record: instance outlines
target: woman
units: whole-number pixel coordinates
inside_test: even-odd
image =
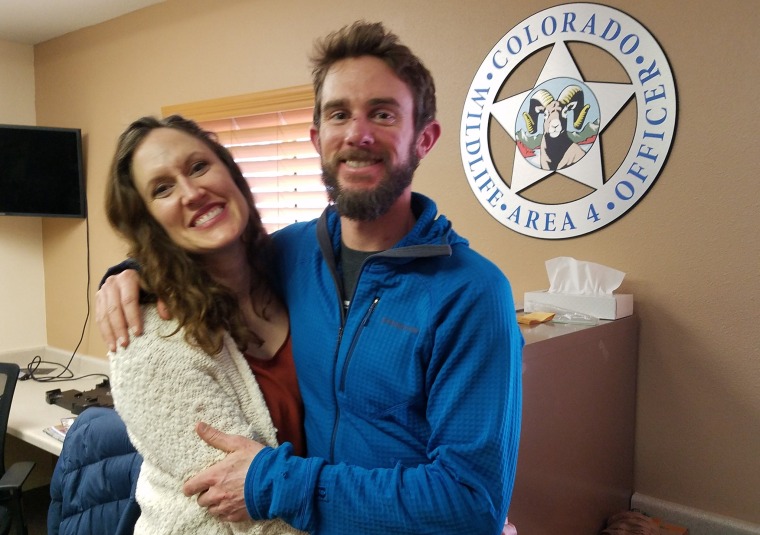
[[[142,284],[148,294],[165,302],[174,319],[162,321],[153,305],[146,306],[144,334],[131,340],[129,346],[111,354],[112,388],[116,409],[126,423],[130,438],[144,459],[137,486],[137,499],[142,511],[135,533],[298,533],[282,521],[222,523],[182,493],[182,484],[192,475],[221,458],[224,454],[203,443],[193,428],[201,420],[228,432],[252,437],[272,447],[283,441],[303,455],[302,409],[290,349],[287,312],[270,287],[267,275],[269,242],[247,184],[229,152],[193,122],[176,115],[162,120],[146,117],[134,122],[119,138],[107,191],[106,209],[109,222],[128,242],[131,256],[143,267]]]

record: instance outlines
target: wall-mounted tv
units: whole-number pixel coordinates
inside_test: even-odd
[[[81,130],[71,128],[41,127],[32,126],[0,125],[0,215],[85,218],[87,212],[85,183],[83,166]]]

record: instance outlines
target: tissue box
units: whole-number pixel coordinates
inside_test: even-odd
[[[614,294],[605,296],[574,295],[553,293],[544,290],[524,293],[524,312],[545,311],[552,311],[541,307],[543,304],[586,314],[602,319],[612,320],[632,315],[633,311],[633,294]]]

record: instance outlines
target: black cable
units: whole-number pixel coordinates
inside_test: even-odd
[[[65,366],[59,363],[48,361],[44,361],[38,354],[31,360],[26,367],[28,372],[27,378],[39,382],[52,382],[73,381],[91,377],[104,377],[109,381],[109,375],[100,373],[90,374],[75,377],[73,372],[71,371],[70,366],[83,340],[86,329],[89,319],[91,310],[89,293],[91,284],[90,255],[90,240],[89,217],[85,217],[86,231],[86,248],[87,270],[86,299],[87,307],[86,315],[79,340],[69,360]],[[55,376],[39,376],[35,375],[41,364],[45,364],[64,368]],[[69,375],[64,377],[64,373]]]

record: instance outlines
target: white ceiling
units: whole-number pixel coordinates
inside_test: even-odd
[[[33,45],[76,30],[115,18],[119,16],[164,1],[162,0],[0,0],[0,39],[17,43]]]

